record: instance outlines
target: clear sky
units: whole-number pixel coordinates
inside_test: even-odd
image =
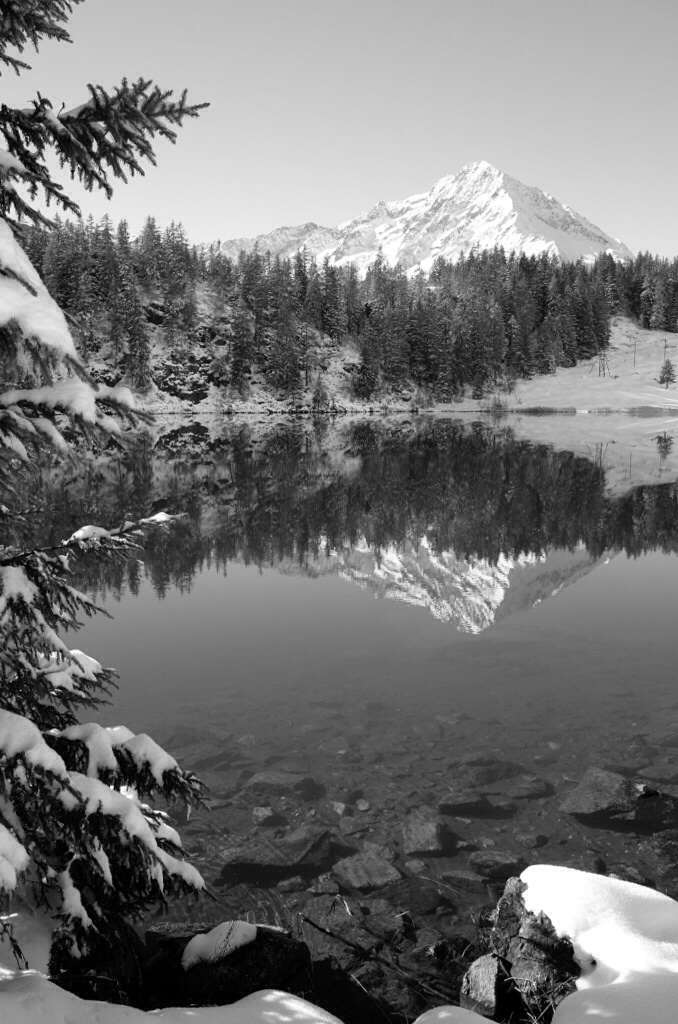
[[[253,235],[283,225],[311,221],[330,226],[353,217],[382,199],[398,199],[429,189],[437,179],[482,158],[530,185],[538,185],[632,247],[668,256],[678,255],[678,0],[288,0],[84,0],[69,23],[74,45],[45,43],[27,58],[34,68],[17,79],[9,70],[2,77],[3,102],[25,104],[38,89],[58,104],[80,102],[87,81],[112,86],[123,77],[151,76],[161,87],[188,88],[191,99],[211,101],[211,107],[181,131],[176,146],[157,144],[158,168],[116,190],[113,201],[72,189],[86,214],[126,217],[135,232],[149,213],[163,226],[180,219],[193,242]]]

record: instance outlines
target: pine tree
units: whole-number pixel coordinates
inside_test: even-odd
[[[676,371],[672,362],[667,358],[663,363],[660,372],[659,383],[665,385],[668,390],[669,384],[674,384],[676,381]]]
[[[151,382],[151,349],[145,325],[145,319],[137,291],[135,274],[129,261],[121,262],[119,277],[119,300],[122,313],[121,328],[129,355],[129,375],[133,387],[143,393],[149,389]]]
[[[252,319],[243,302],[237,301],[233,308],[233,318],[231,328],[231,340],[230,344],[231,366],[230,384],[241,397],[245,393],[247,377],[251,370],[251,366],[253,350],[253,328]]]
[[[138,263],[138,273],[140,284],[151,292],[159,287],[161,278],[161,270],[160,272],[162,239],[154,218],[149,216],[146,220],[141,232],[134,245]]]
[[[109,559],[126,559],[136,554],[145,530],[165,522],[163,514],[114,529],[86,525],[56,547],[24,550],[0,544],[0,780],[0,938],[11,930],[10,897],[24,875],[59,925],[52,947],[52,972],[66,971],[62,983],[91,994],[97,984],[87,955],[106,949],[108,958],[125,943],[126,924],[174,892],[198,891],[203,884],[199,874],[182,859],[181,841],[163,813],[140,801],[155,795],[192,802],[200,801],[201,784],[147,737],[77,722],[78,711],[98,706],[112,682],[113,673],[82,652],[69,649],[58,634],[97,610],[92,601],[72,587],[69,578],[72,560],[87,552]],[[0,338],[0,498],[11,494],[11,481],[43,444],[67,448],[58,415],[87,438],[108,436],[121,417],[139,423],[128,391],[93,386],[86,376],[65,319],[18,242],[30,225],[52,226],[35,201],[37,195],[76,215],[79,209],[53,176],[49,154],[87,187],[111,192],[110,179],[142,172],[142,160],[155,160],[150,140],[156,135],[174,140],[173,126],[198,113],[201,105],[188,105],[185,92],[177,102],[149,81],[124,82],[111,93],[92,85],[84,105],[69,111],[56,110],[49,99],[40,95],[23,110],[0,105]],[[19,73],[30,66],[8,52],[49,39],[68,41],[66,22],[78,0],[9,0],[1,6],[0,63]],[[112,285],[103,271],[94,284],[103,292]],[[12,517],[5,504],[0,504],[0,518]]]

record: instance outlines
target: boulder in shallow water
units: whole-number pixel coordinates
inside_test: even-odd
[[[239,842],[222,853],[222,873],[217,885],[241,878],[259,879],[266,876],[279,878],[300,873],[299,869],[315,869],[327,864],[330,859],[330,834],[328,830],[317,826],[303,826],[282,836],[269,840],[259,837]]]
[[[386,859],[371,851],[367,851],[343,859],[334,864],[332,871],[342,887],[367,892],[384,887],[394,881],[401,879],[401,873]]]
[[[427,807],[422,807],[407,815],[403,822],[403,851],[406,856],[423,855],[441,855],[454,846],[454,837],[433,810]]]
[[[620,830],[630,829],[649,832],[675,827],[678,823],[678,802],[675,798],[658,792],[639,779],[628,778],[619,774],[596,767],[590,767],[585,772],[576,788],[568,795],[561,805],[560,810],[572,815],[586,824]]]
[[[492,809],[486,797],[474,789],[458,786],[452,788],[441,797],[438,802],[438,810],[443,814],[476,817],[492,816]]]
[[[519,874],[526,865],[519,856],[507,851],[491,850],[481,850],[471,854],[469,858],[470,867],[484,877],[493,881],[506,881],[513,875]]]

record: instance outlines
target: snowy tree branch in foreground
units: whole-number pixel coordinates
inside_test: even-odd
[[[9,897],[24,876],[61,924],[52,947],[55,977],[95,947],[109,954],[124,944],[127,918],[138,917],[171,892],[197,892],[205,886],[198,872],[183,860],[180,839],[164,813],[141,802],[143,796],[200,803],[203,786],[147,736],[78,722],[76,711],[100,705],[113,684],[114,672],[79,650],[69,650],[59,635],[99,609],[70,583],[72,558],[91,552],[102,558],[124,559],[136,554],[146,528],[166,524],[170,517],[161,515],[110,530],[88,525],[54,548],[20,550],[0,545],[0,939],[8,932]],[[185,90],[178,99],[142,77],[111,90],[89,84],[87,101],[73,110],[58,109],[41,94],[24,110],[0,104],[0,491],[12,492],[12,478],[41,446],[69,450],[64,428],[77,428],[89,442],[97,435],[120,436],[122,423],[142,420],[127,389],[97,387],[89,378],[76,351],[65,316],[40,279],[19,243],[22,222],[49,224],[37,201],[79,214],[78,206],[53,178],[47,163],[50,154],[88,189],[101,188],[110,197],[110,180],[143,172],[141,161],[156,162],[151,142],[156,135],[174,141],[175,129],[207,104],[189,104]],[[0,0],[0,65],[20,73],[30,66],[16,55],[44,40],[71,41],[65,25],[78,0]],[[0,522],[12,518],[4,504],[0,506]]]
[[[72,557],[94,552],[99,557],[118,560],[137,554],[146,528],[167,526],[173,517],[161,514],[110,530],[86,525],[56,547],[26,552],[0,548],[0,897],[4,894],[5,911],[21,876],[27,877],[39,901],[62,923],[55,940],[57,948],[75,957],[90,949],[93,933],[104,933],[109,943],[121,929],[126,917],[139,917],[169,893],[199,891],[205,886],[198,872],[183,860],[181,841],[165,813],[141,802],[145,796],[200,805],[204,787],[192,772],[183,772],[173,758],[145,734],[136,735],[124,727],[104,728],[94,723],[78,724],[76,709],[101,705],[113,682],[114,672],[79,650],[69,650],[59,636],[59,629],[78,627],[78,614],[92,615],[99,608],[68,582]]]
[[[113,190],[108,176],[127,181],[129,175],[144,174],[142,161],[157,163],[151,140],[157,135],[174,143],[177,135],[171,125],[180,126],[185,118],[196,117],[207,104],[190,104],[185,90],[174,100],[172,90],[162,90],[151,81],[140,78],[135,83],[123,78],[121,84],[109,92],[99,85],[88,84],[89,98],[73,110],[55,110],[50,100],[38,93],[30,108],[19,109],[0,104],[0,131],[4,137],[4,147],[0,149],[0,212],[7,222],[17,227],[21,220],[45,224],[51,223],[33,204],[40,193],[47,205],[54,201],[61,209],[79,216],[79,207],[53,179],[46,163],[48,152],[55,151],[61,167],[67,168],[71,178],[77,178],[89,191],[100,187],[110,199]],[[17,189],[17,184],[23,184],[26,191],[25,197]]]
[[[65,451],[68,447],[62,428],[67,424],[77,429],[89,442],[98,435],[120,437],[122,421],[133,425],[150,418],[134,410],[134,400],[128,389],[97,386],[90,380],[79,359],[64,314],[51,297],[7,224],[0,219],[0,485],[5,484],[14,460],[27,462],[32,451],[45,445]]]

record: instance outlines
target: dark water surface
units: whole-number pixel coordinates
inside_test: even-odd
[[[643,866],[637,836],[584,827],[559,810],[563,799],[590,764],[612,766],[628,775],[648,770],[663,791],[677,793],[671,765],[678,752],[659,747],[657,737],[678,723],[676,676],[676,609],[678,605],[678,487],[672,483],[609,496],[601,468],[581,457],[515,441],[510,431],[432,422],[396,427],[371,423],[335,427],[229,425],[217,439],[202,427],[174,431],[156,443],[141,437],[124,456],[105,456],[76,470],[45,469],[41,486],[55,504],[44,534],[56,540],[86,522],[110,524],[125,514],[147,514],[162,506],[186,516],[168,533],[150,537],[143,567],[88,568],[80,580],[115,617],[91,620],[72,642],[119,671],[120,687],[101,721],[151,733],[210,783],[214,809],[188,826],[186,845],[213,885],[218,883],[222,850],[264,830],[252,821],[252,803],[269,806],[285,820],[277,834],[313,820],[358,853],[367,840],[382,844],[403,874],[442,879],[471,865],[472,851],[499,850],[521,863],[538,860],[589,867]],[[497,798],[497,815],[451,817],[456,846],[410,862],[401,842],[401,823],[416,809],[436,811],[447,789],[460,781]],[[314,797],[269,792],[254,799],[243,789],[256,772],[273,768],[302,772],[319,784]],[[482,892],[456,894],[457,929],[471,928],[472,904],[488,899]],[[483,761],[509,767],[488,787],[466,769]]]
[[[168,728],[188,715],[196,720],[222,705],[252,706],[252,720],[271,718],[271,707],[288,708],[294,721],[309,699],[339,700],[347,710],[359,698],[381,699],[401,708],[406,721],[473,709],[512,723],[528,701],[561,709],[550,726],[569,731],[573,717],[585,713],[602,738],[614,724],[605,708],[622,692],[652,717],[675,698],[675,610],[678,605],[678,489],[674,484],[639,488],[621,497],[606,496],[604,472],[583,458],[514,442],[510,433],[446,423],[399,431],[367,423],[323,441],[294,424],[262,435],[245,426],[216,443],[203,435],[182,433],[100,465],[56,497],[65,518],[61,533],[95,513],[95,521],[109,523],[122,514],[147,513],[160,505],[188,515],[168,536],[151,537],[144,567],[132,566],[84,579],[115,618],[89,621],[76,642],[121,673],[121,688],[105,718],[123,717],[132,728]]]

